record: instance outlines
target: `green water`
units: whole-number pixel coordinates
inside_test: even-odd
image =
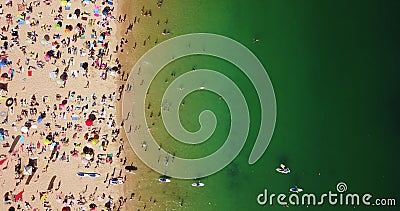
[[[400,91],[398,84],[400,56],[398,49],[400,33],[399,17],[400,1],[269,1],[209,0],[171,1],[164,2],[163,9],[168,17],[171,36],[197,32],[215,33],[232,38],[248,47],[259,59],[267,70],[275,89],[278,111],[276,128],[270,144],[264,156],[254,165],[248,165],[247,161],[259,128],[259,105],[256,93],[249,80],[229,62],[206,56],[196,56],[179,59],[165,67],[153,83],[147,101],[152,107],[146,112],[154,116],[147,120],[154,123],[152,133],[166,150],[181,157],[194,158],[210,154],[221,146],[228,133],[230,114],[225,102],[216,95],[206,91],[193,93],[186,98],[180,112],[182,124],[191,132],[199,128],[198,114],[208,108],[217,115],[218,125],[215,133],[207,142],[195,147],[174,142],[166,133],[158,116],[163,91],[173,79],[172,72],[178,76],[194,67],[212,69],[223,73],[236,82],[245,95],[250,108],[251,126],[249,137],[244,148],[234,162],[218,173],[201,180],[207,185],[203,188],[191,188],[190,181],[176,180],[173,193],[183,198],[185,207],[189,210],[280,210],[284,208],[275,202],[273,206],[257,204],[256,198],[266,187],[270,193],[288,193],[288,188],[298,185],[307,193],[321,194],[330,190],[335,191],[337,182],[345,182],[348,187],[347,193],[370,193],[375,197],[400,199],[398,191],[400,172],[397,167],[399,145]],[[398,210],[398,207],[334,206],[326,205],[322,207],[290,207],[294,210]],[[273,170],[283,162],[293,170],[290,175],[282,175]],[[252,43],[256,36],[261,42]]]

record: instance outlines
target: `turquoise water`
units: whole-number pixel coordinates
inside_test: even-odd
[[[179,59],[164,68],[153,83],[147,101],[153,105],[147,113],[159,114],[162,92],[174,78],[172,72],[178,76],[194,67],[212,69],[223,73],[236,82],[243,92],[250,107],[251,127],[246,145],[234,162],[216,174],[201,180],[207,185],[203,188],[190,188],[191,181],[177,180],[172,194],[183,198],[187,210],[279,210],[286,208],[277,204],[260,206],[255,199],[266,187],[270,193],[288,193],[288,189],[297,185],[303,188],[305,193],[325,193],[330,190],[335,191],[337,183],[344,182],[348,185],[348,193],[370,193],[375,197],[400,199],[398,191],[400,171],[396,169],[399,158],[397,152],[399,148],[399,104],[398,69],[400,60],[398,51],[400,30],[398,13],[400,1],[304,1],[280,1],[196,0],[186,4],[181,1],[165,1],[163,8],[169,19],[169,28],[172,36],[198,32],[216,33],[237,40],[249,48],[259,59],[267,70],[275,89],[278,109],[276,129],[270,145],[262,158],[252,166],[247,163],[249,155],[259,128],[259,105],[256,93],[249,80],[230,63],[213,57],[196,56]],[[197,118],[200,112],[206,109],[212,110],[218,117],[217,129],[209,141],[198,146],[189,146],[175,142],[166,133],[161,124],[161,118],[151,118],[155,123],[152,133],[166,150],[181,157],[194,158],[210,154],[221,146],[228,133],[230,114],[225,102],[210,92],[199,91],[188,96],[180,109],[182,123],[190,132],[199,129]],[[325,205],[324,207],[290,207],[294,210],[398,210],[398,206],[394,207],[336,206]],[[288,175],[278,174],[274,169],[284,162],[293,172]],[[257,36],[261,42],[252,43]]]

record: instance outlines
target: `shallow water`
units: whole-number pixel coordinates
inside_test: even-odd
[[[166,66],[153,83],[146,102],[153,106],[146,113],[154,117],[148,117],[148,122],[154,122],[152,132],[164,149],[179,156],[189,158],[200,157],[211,153],[220,147],[229,130],[230,117],[227,105],[214,94],[206,91],[194,92],[185,99],[185,104],[180,107],[181,122],[190,132],[199,129],[198,114],[205,109],[211,109],[218,117],[218,125],[214,134],[207,142],[195,147],[177,143],[167,134],[158,115],[163,92],[173,79],[195,67],[212,69],[223,73],[235,81],[244,93],[250,108],[251,125],[249,137],[241,153],[230,165],[216,174],[202,179],[206,186],[201,188],[190,187],[192,180],[175,180],[168,186],[148,186],[172,200],[166,203],[167,209],[178,208],[177,201],[183,200],[184,207],[190,210],[258,210],[268,209],[279,210],[284,207],[278,204],[261,206],[256,202],[257,195],[267,188],[269,193],[289,193],[289,188],[296,186],[303,188],[305,193],[325,193],[330,190],[335,191],[338,182],[345,182],[348,187],[347,193],[371,193],[374,197],[391,198],[400,198],[396,189],[399,185],[399,171],[394,168],[399,157],[396,153],[399,135],[399,89],[397,83],[399,62],[398,40],[400,29],[397,23],[399,2],[389,1],[383,4],[378,1],[309,1],[305,2],[281,1],[196,0],[189,3],[165,0],[160,17],[168,17],[168,28],[171,32],[170,37],[197,32],[215,33],[235,39],[250,49],[259,59],[266,69],[273,83],[277,101],[277,120],[274,135],[264,156],[252,166],[247,163],[259,126],[259,105],[257,95],[249,80],[229,62],[206,56],[192,56],[180,59]],[[397,210],[397,207],[362,207],[325,205],[323,210]],[[288,175],[280,175],[274,169],[284,162],[293,172]],[[322,209],[318,207],[298,206],[291,209],[299,210]],[[261,42],[252,43],[257,36]],[[170,76],[173,71],[177,76]]]

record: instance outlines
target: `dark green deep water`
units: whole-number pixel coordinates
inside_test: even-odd
[[[347,193],[371,193],[374,198],[396,198],[399,204],[400,172],[398,168],[400,139],[400,85],[399,80],[400,72],[400,1],[327,1],[311,0],[307,1],[221,0],[192,0],[188,1],[166,1],[166,7],[174,12],[169,21],[174,24],[170,29],[173,36],[198,32],[214,33],[229,37],[248,47],[259,59],[266,69],[273,84],[277,101],[277,120],[274,135],[264,156],[255,165],[249,165],[247,161],[259,128],[259,105],[257,96],[250,82],[235,66],[223,60],[206,56],[196,56],[179,59],[167,66],[157,77],[152,86],[148,101],[155,105],[160,104],[163,91],[172,79],[170,73],[175,72],[177,76],[192,69],[192,67],[212,69],[223,73],[236,82],[245,95],[250,108],[251,126],[249,138],[239,156],[224,170],[201,180],[207,185],[203,188],[192,188],[189,181],[174,180],[181,187],[188,210],[288,210],[278,204],[261,206],[257,204],[256,198],[266,187],[269,193],[288,193],[289,188],[297,185],[303,188],[305,193],[320,194],[335,190],[337,182],[345,182],[348,187]],[[182,157],[200,157],[215,151],[223,142],[229,131],[229,111],[225,103],[212,93],[203,91],[191,94],[185,100],[185,105],[181,107],[181,119],[184,126],[191,131],[198,129],[198,114],[205,109],[213,110],[219,119],[216,132],[207,143],[195,147],[177,143],[167,136],[159,120],[152,131],[165,149]],[[399,210],[399,206],[378,207],[354,206],[331,206],[326,202],[324,206],[307,206],[289,207],[293,210]],[[275,170],[283,161],[293,172],[288,175],[278,174]],[[261,42],[252,43],[256,36]]]

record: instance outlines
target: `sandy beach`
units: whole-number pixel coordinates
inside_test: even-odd
[[[168,20],[156,12],[162,10],[163,2],[123,2],[90,0],[47,0],[45,1],[8,1],[0,5],[1,49],[0,112],[0,189],[3,195],[3,201],[0,205],[0,210],[138,210],[146,209],[153,210],[175,209],[184,207],[183,200],[178,197],[170,197],[172,185],[168,188],[158,181],[159,175],[143,164],[131,149],[123,128],[125,117],[121,116],[121,104],[123,93],[130,90],[125,84],[131,68],[135,62],[145,51],[169,37]],[[157,28],[149,32],[148,28]]]

